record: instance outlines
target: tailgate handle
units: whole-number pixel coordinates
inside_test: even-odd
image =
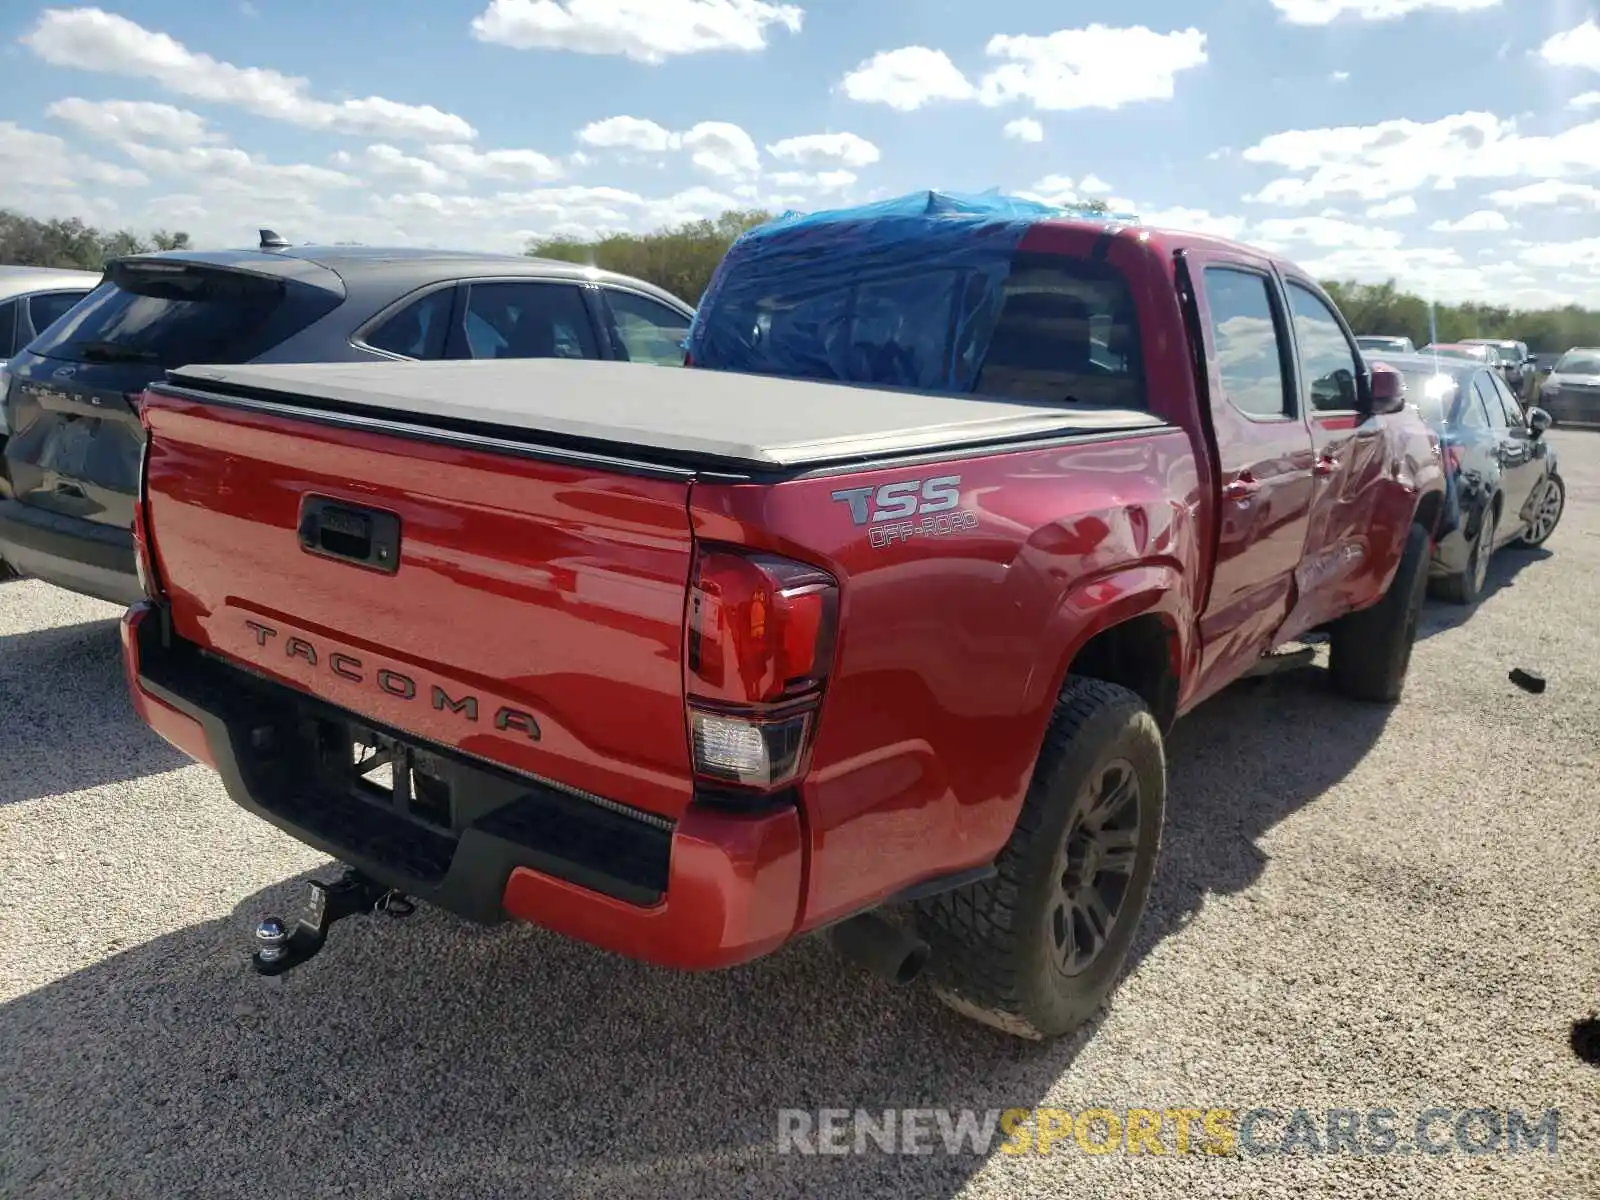
[[[397,570],[400,556],[400,520],[394,513],[350,505],[324,497],[307,495],[302,502],[297,534],[302,548],[308,552],[393,574]]]

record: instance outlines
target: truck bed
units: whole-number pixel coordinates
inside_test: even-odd
[[[230,403],[335,423],[372,424],[394,433],[405,426],[619,456],[681,469],[756,474],[780,473],[928,451],[973,450],[1012,442],[1160,428],[1167,423],[1147,412],[1063,404],[1051,405],[628,363],[536,359],[377,363],[195,365],[169,372],[164,391],[202,390],[208,403]]]

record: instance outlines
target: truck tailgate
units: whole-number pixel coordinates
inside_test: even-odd
[[[365,429],[337,427],[156,391],[146,396],[145,526],[152,562],[168,593],[174,630],[182,639],[397,732],[673,819],[688,805],[692,791],[683,702],[682,627],[692,552],[686,472],[628,473]]]

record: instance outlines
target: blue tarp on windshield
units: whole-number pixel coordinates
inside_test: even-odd
[[[788,213],[741,236],[729,250],[703,298],[688,338],[695,367],[942,391],[970,391],[1004,299],[1004,287],[1017,246],[1029,228],[1040,221],[1069,215],[1069,210],[996,194],[962,195],[926,191],[859,207],[808,214]]]

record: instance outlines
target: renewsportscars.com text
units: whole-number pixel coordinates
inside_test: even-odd
[[[786,1109],[778,1111],[777,1152],[808,1155],[891,1154],[1090,1154],[1250,1156],[1283,1155],[1432,1156],[1542,1153],[1557,1154],[1561,1111],[1553,1108],[1531,1113],[1519,1109],[1434,1107],[1407,1114],[1391,1108],[1310,1110],[1261,1107],[1248,1109],[1179,1106],[1158,1108],[1128,1108],[896,1109]]]

